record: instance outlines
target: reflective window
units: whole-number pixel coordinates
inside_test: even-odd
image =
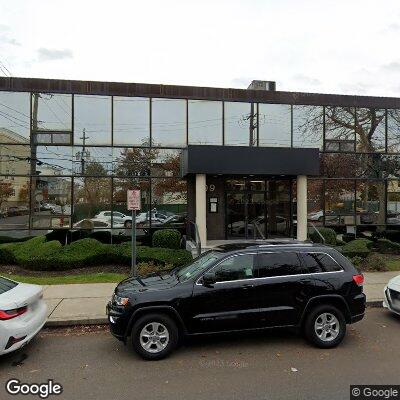
[[[84,147],[75,146],[73,158],[74,174],[79,175],[94,176],[111,175],[113,171],[113,149],[110,147]]]
[[[138,176],[150,176],[150,166],[152,161],[156,159],[159,149],[151,148],[113,148],[113,157],[114,163],[113,170],[115,175],[124,177],[129,176],[133,177]]]
[[[113,224],[114,228],[130,228],[132,219],[131,214],[132,212],[127,210],[127,191],[130,189],[137,189],[141,191],[141,210],[136,212],[137,226],[136,224],[137,229],[136,233],[138,237],[146,236],[146,233],[143,228],[149,227],[150,193],[150,179],[139,179],[127,176],[120,179],[113,179]],[[124,233],[129,234],[132,232],[128,231]]]
[[[35,131],[71,131],[72,127],[72,94],[66,94],[36,93],[32,93],[32,129]]]
[[[250,145],[255,146],[257,142],[257,133],[256,126],[257,120],[256,111],[257,105],[255,104],[236,102],[224,102],[225,136],[225,144],[228,145],[249,146]]]
[[[359,156],[355,154],[326,153],[320,155],[321,165],[321,175],[325,177],[344,177],[350,178],[355,176],[354,173],[358,169],[359,165],[358,158]]]
[[[214,101],[192,100],[188,100],[189,145],[190,144],[222,145],[222,135],[223,131],[222,122],[222,102]]]
[[[0,91],[0,143],[29,143],[30,131],[30,93],[6,92]]]
[[[340,266],[327,254],[323,253],[302,253],[302,257],[305,262],[307,270],[305,271],[308,273],[333,272],[342,270]]]
[[[258,109],[259,143],[260,146],[276,147],[291,147],[291,105],[269,104],[264,104],[260,103]]]
[[[74,98],[74,144],[91,145],[89,144],[104,145],[111,145],[111,97],[107,96],[75,95]]]
[[[325,225],[355,225],[354,211],[355,193],[355,181],[353,180],[337,179],[339,180],[325,180]]]
[[[216,267],[212,269],[212,272],[215,273],[216,281],[219,282],[241,280],[254,278],[254,262],[255,256],[251,254],[245,254],[231,257],[223,261]]]
[[[25,177],[9,176],[0,176],[0,230],[13,229],[27,229],[29,226],[29,213],[30,183],[29,178]]]
[[[36,152],[36,162],[34,165],[34,175],[72,175],[73,171],[72,166],[72,147],[62,146],[35,146]]]
[[[355,109],[352,107],[347,107],[327,106],[325,109],[325,147],[326,151],[335,151],[348,152],[355,151]]]
[[[27,175],[30,173],[31,163],[29,157],[31,156],[30,147],[29,145],[14,145],[2,144],[0,147],[0,175]]]
[[[387,133],[387,145],[388,149],[387,149],[389,153],[400,153],[400,109],[390,109],[386,111],[388,115],[387,128],[388,132]]]
[[[381,225],[385,224],[385,186],[383,181],[357,181],[356,184],[357,191],[356,192],[356,203],[357,225],[367,225],[374,224]]]
[[[300,260],[297,253],[285,252],[280,253],[267,253],[259,254],[258,259],[259,268],[258,271],[258,277],[266,277],[281,276],[294,275],[299,274],[303,272]]]
[[[175,178],[154,178],[151,182],[151,214],[152,212],[151,221],[152,226],[161,226],[167,228],[179,227],[183,228],[187,209],[187,185],[186,181]]]
[[[113,99],[114,102],[113,107],[113,122],[114,126],[113,131],[113,140],[114,145],[124,145],[133,146],[150,145],[150,107],[148,98],[130,97],[121,97],[115,96]]]
[[[357,151],[366,153],[371,152],[385,152],[386,122],[386,111],[381,109],[365,108],[357,109],[356,129],[357,145]]]
[[[163,149],[161,150],[157,150],[151,154],[155,157],[151,159],[151,176],[165,176],[167,177],[180,176],[181,158],[181,150],[175,149]]]
[[[34,194],[33,198],[35,206],[32,212],[32,227],[35,229],[52,229],[65,227],[69,227],[71,222],[71,191],[72,187],[71,178],[52,176],[41,176],[37,178],[33,178],[32,182],[34,190]]]
[[[400,180],[389,180],[387,187],[387,219],[386,221],[388,225],[400,225]]]
[[[101,212],[110,211],[112,210],[111,203],[111,190],[112,192],[111,178],[84,177],[86,178],[74,178],[74,203],[73,218],[74,226],[78,223],[77,227],[90,230],[95,228],[94,222],[98,220],[102,220],[102,218],[97,217]],[[111,222],[107,226],[103,226],[103,228],[111,228]]]
[[[323,223],[323,204],[324,200],[323,189],[323,181],[319,179],[309,179],[307,183],[307,202],[308,220],[312,223],[317,226],[321,226]]]
[[[323,142],[323,107],[319,106],[293,105],[293,147],[318,148],[322,150]]]
[[[180,147],[186,145],[186,101],[182,100],[155,98],[152,101],[152,141],[153,146],[165,146]]]

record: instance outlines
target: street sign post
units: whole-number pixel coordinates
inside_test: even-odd
[[[140,190],[127,190],[127,209],[132,211],[132,238],[131,269],[131,275],[136,277],[137,273],[136,266],[136,211],[139,211],[141,208],[141,195]]]

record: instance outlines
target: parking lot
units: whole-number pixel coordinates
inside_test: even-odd
[[[145,362],[128,348],[110,336],[106,328],[95,329],[92,333],[84,328],[74,329],[44,330],[37,339],[20,352],[0,358],[0,374],[3,382],[15,377],[24,382],[44,382],[51,378],[61,384],[64,390],[61,396],[53,397],[72,400],[79,399],[211,399],[348,399],[350,384],[399,384],[399,348],[400,319],[381,309],[369,309],[366,317],[362,322],[348,327],[347,337],[338,349],[322,350],[309,346],[302,338],[287,331],[275,331],[229,336],[198,338],[187,341],[170,358],[157,362]],[[0,398],[5,399],[14,399],[19,397],[6,395],[3,383]]]

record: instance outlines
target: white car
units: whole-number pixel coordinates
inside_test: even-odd
[[[125,226],[126,227],[131,227],[131,225],[132,217],[116,211],[102,211],[93,217],[99,220],[103,220],[109,222],[111,222],[111,215],[113,218],[113,222],[115,226],[116,222],[117,224],[121,224]]]
[[[113,234],[122,234],[124,229],[124,225],[122,223],[118,223],[114,222],[114,227],[111,226],[111,222],[104,219],[94,218],[89,219],[84,219],[77,222],[73,224],[73,229],[82,229],[92,231],[107,231]]]
[[[22,347],[30,341],[43,327],[47,319],[47,306],[43,299],[42,287],[37,285],[19,283],[0,276],[0,355],[8,353]]]
[[[393,312],[400,315],[400,275],[391,279],[388,283],[384,290],[384,297],[383,306]]]

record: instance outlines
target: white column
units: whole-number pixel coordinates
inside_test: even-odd
[[[297,240],[302,241],[307,240],[307,176],[299,175],[297,178]]]
[[[196,202],[196,221],[202,246],[205,247],[207,239],[206,216],[207,207],[206,194],[206,174],[196,174],[196,194],[195,198]]]

